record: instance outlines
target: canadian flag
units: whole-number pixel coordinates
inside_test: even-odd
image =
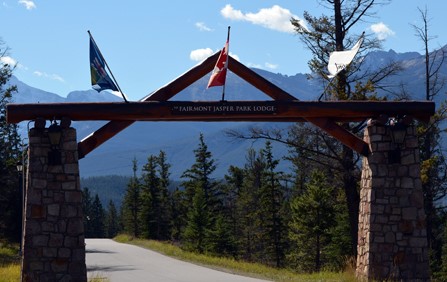
[[[225,45],[220,54],[212,73],[208,83],[207,88],[217,86],[221,86],[225,85],[227,69],[228,69],[228,62],[229,42],[229,38],[228,38]]]

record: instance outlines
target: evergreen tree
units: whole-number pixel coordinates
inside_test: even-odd
[[[306,185],[306,191],[301,195],[294,198],[291,203],[291,221],[289,224],[289,238],[292,245],[291,250],[293,250],[288,257],[291,264],[299,270],[311,272],[320,271],[327,258],[325,248],[329,239],[329,230],[333,227],[335,216],[333,196],[333,189],[327,182],[324,175],[320,172],[314,171],[311,176],[310,180]]]
[[[228,224],[228,231],[230,231],[231,238],[229,239],[231,242],[231,255],[237,257],[239,248],[242,247],[237,243],[241,240],[237,240],[242,236],[241,231],[242,225],[240,219],[240,214],[238,211],[238,202],[241,195],[242,188],[245,175],[244,174],[244,170],[238,167],[230,166],[228,172],[225,176],[226,183],[223,187],[223,192],[225,196],[224,205],[224,218]]]
[[[217,182],[212,179],[211,175],[216,168],[215,161],[212,157],[212,155],[204,141],[204,137],[200,133],[198,148],[194,150],[195,156],[195,162],[191,167],[183,173],[182,177],[189,179],[181,184],[185,187],[186,199],[187,203],[192,203],[187,213],[187,222],[183,237],[187,241],[189,246],[200,252],[207,250],[213,252],[212,245],[209,237],[215,229],[216,219],[222,211],[222,194],[219,190],[220,187]]]
[[[186,248],[192,251],[196,251],[202,253],[209,248],[209,243],[208,238],[209,233],[209,229],[211,226],[211,216],[206,202],[205,191],[200,185],[198,185],[194,194],[192,203],[187,215],[187,224],[183,234],[183,238]]]
[[[279,161],[274,159],[272,151],[271,143],[267,140],[265,148],[261,150],[261,154],[265,157],[265,168],[262,177],[262,182],[260,190],[260,208],[262,215],[263,238],[266,243],[265,253],[265,257],[274,263],[276,267],[282,266],[284,261],[286,230],[284,223],[285,219],[285,204],[284,191],[279,181],[280,173],[275,171]]]
[[[166,240],[170,239],[171,227],[171,212],[169,187],[170,183],[169,179],[170,175],[169,170],[171,166],[167,161],[166,153],[161,150],[157,158],[159,181],[159,212],[157,220],[158,224],[157,239],[162,240]]]
[[[158,156],[149,156],[147,164],[144,165],[143,170],[141,196],[142,205],[140,215],[142,237],[159,240],[166,240],[170,238],[170,216],[171,212],[170,207],[168,186],[169,186],[169,165],[166,160],[166,155],[162,150]]]
[[[84,221],[84,234],[86,238],[92,238],[94,237],[94,233],[93,226],[90,221],[93,217],[93,210],[92,208],[93,204],[93,200],[90,191],[88,187],[85,187],[82,191],[82,205],[84,217],[83,223]]]
[[[89,224],[91,225],[92,233],[92,237],[95,238],[104,238],[105,236],[105,212],[101,202],[99,198],[98,194],[96,194],[92,203],[91,210],[91,214]]]
[[[326,256],[325,269],[336,271],[343,271],[349,263],[355,262],[356,257],[352,257],[351,246],[351,242],[349,234],[350,229],[348,212],[345,195],[342,191],[336,189],[334,197],[334,225],[327,231],[329,233],[326,246],[324,246]]]
[[[258,155],[254,149],[249,149],[247,153],[247,161],[244,167],[244,177],[242,186],[240,190],[236,205],[237,212],[240,224],[237,236],[237,243],[240,247],[239,251],[240,255],[244,260],[251,261],[263,261],[264,255],[265,243],[262,239],[262,230],[261,226],[263,219],[260,212],[260,204],[259,199],[262,182],[262,178],[265,167],[265,161],[262,155]]]
[[[222,214],[220,214],[216,217],[213,228],[208,230],[207,238],[209,238],[209,248],[211,252],[219,256],[235,256],[236,248],[235,238],[232,232],[231,226],[229,220]]]
[[[106,237],[109,238],[114,238],[121,231],[120,226],[120,221],[118,212],[115,205],[111,199],[108,204],[106,215],[105,225],[106,229]]]
[[[20,180],[20,176],[16,170],[16,163],[22,160],[22,150],[20,138],[17,125],[6,123],[6,104],[11,102],[12,94],[17,91],[17,86],[8,86],[7,84],[11,77],[15,66],[8,65],[1,58],[8,55],[8,48],[4,46],[4,43],[0,41],[0,188],[2,192],[0,194],[0,209],[2,214],[0,217],[0,238],[4,238],[20,243],[22,222],[22,200]]]
[[[247,153],[247,162],[243,170],[233,167],[230,168],[230,175],[226,176],[229,186],[235,190],[227,194],[228,199],[234,201],[234,218],[237,221],[233,223],[234,237],[239,255],[245,260],[261,262],[279,267],[284,265],[284,259],[287,242],[286,222],[287,218],[286,201],[284,193],[284,189],[280,183],[281,172],[275,171],[279,161],[273,158],[271,142],[266,142],[266,146],[257,153],[254,149],[249,149]]]
[[[188,209],[189,204],[186,200],[185,194],[184,190],[179,190],[181,189],[176,188],[173,192],[170,198],[170,224],[171,228],[170,235],[171,240],[176,241],[180,241],[186,225],[187,220],[187,216],[186,216]]]
[[[143,166],[143,170],[141,190],[141,210],[139,216],[139,220],[141,224],[141,235],[145,238],[155,239],[158,227],[156,218],[159,213],[159,202],[158,187],[159,179],[156,173],[156,165],[157,167],[156,158],[152,155],[148,157],[148,162]]]
[[[140,232],[139,219],[141,206],[140,191],[140,182],[136,174],[137,170],[137,162],[134,157],[133,164],[133,177],[131,178],[125,193],[123,202],[122,211],[122,222],[124,231],[131,235],[135,237],[140,237]]]

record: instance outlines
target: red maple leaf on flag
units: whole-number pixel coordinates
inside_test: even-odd
[[[214,68],[207,86],[207,88],[215,86],[221,86],[225,85],[227,69],[228,67],[228,56],[229,42],[228,39],[224,47],[221,52]]]

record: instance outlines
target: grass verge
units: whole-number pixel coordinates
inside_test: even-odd
[[[172,257],[202,265],[212,268],[231,273],[263,279],[282,282],[295,281],[337,281],[352,282],[356,281],[355,276],[353,272],[343,272],[339,273],[331,272],[322,272],[310,274],[299,274],[289,270],[270,267],[257,263],[251,263],[235,260],[230,258],[210,256],[203,254],[199,254],[185,251],[177,246],[167,243],[150,240],[135,239],[127,235],[119,235],[113,239],[118,242],[131,244],[143,247],[166,255]]]
[[[13,282],[20,281],[20,270],[21,272],[20,263],[20,257],[18,254],[19,249],[17,245],[4,244],[0,243],[0,273],[1,281],[9,282]]]

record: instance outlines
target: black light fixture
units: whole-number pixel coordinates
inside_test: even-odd
[[[48,131],[49,140],[52,147],[57,147],[59,146],[62,134],[62,130],[60,126],[60,124],[59,126],[55,120],[54,120],[52,124],[49,126]]]
[[[390,128],[391,132],[391,138],[393,143],[399,147],[403,145],[405,141],[407,131],[407,127],[404,123],[400,122],[396,122],[392,124],[391,124]]]
[[[16,167],[18,172],[22,172],[23,170],[23,164],[20,160],[18,163],[17,161]]]
[[[49,126],[48,131],[48,136],[51,147],[51,149],[49,153],[48,154],[48,164],[51,165],[60,165],[61,163],[61,154],[59,150],[59,147],[62,135],[62,128],[58,125],[56,121],[54,120],[52,124]]]
[[[389,124],[390,134],[393,145],[394,144],[395,148],[389,152],[389,163],[393,164],[400,163],[401,161],[401,147],[405,142],[406,135],[407,131],[407,125],[401,121],[400,121],[396,119],[392,119]]]

